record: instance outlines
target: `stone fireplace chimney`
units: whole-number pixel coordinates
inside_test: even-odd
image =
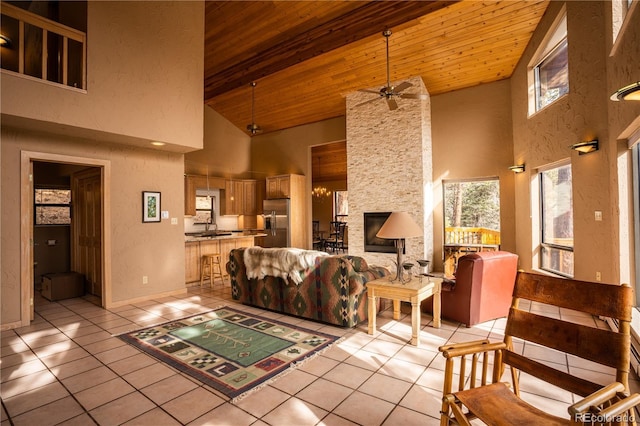
[[[350,254],[364,257],[370,263],[394,268],[395,254],[364,252],[364,212],[377,212],[407,211],[423,229],[423,236],[406,240],[406,260],[427,259],[433,261],[432,168],[431,113],[429,96],[426,100],[397,98],[398,109],[391,111],[384,98],[374,100],[377,94],[358,91],[347,95],[346,103],[347,168],[349,199],[349,212],[348,225]],[[428,94],[420,76],[404,80],[414,85],[404,92]],[[400,81],[392,84],[398,85]]]

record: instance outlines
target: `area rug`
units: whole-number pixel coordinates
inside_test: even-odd
[[[207,312],[122,334],[117,337],[215,389],[234,402],[238,401],[248,393],[258,389],[333,344],[339,337],[303,328],[225,306]]]

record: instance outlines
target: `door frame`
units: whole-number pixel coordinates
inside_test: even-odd
[[[21,154],[20,191],[20,208],[21,220],[20,224],[21,268],[21,326],[27,326],[32,319],[34,294],[33,281],[33,228],[34,224],[33,203],[33,184],[32,165],[34,161],[81,165],[100,168],[101,178],[101,195],[102,207],[101,230],[102,235],[101,254],[103,287],[102,292],[102,307],[108,307],[111,303],[111,242],[110,238],[111,220],[110,201],[111,185],[111,162],[108,160],[23,150]]]

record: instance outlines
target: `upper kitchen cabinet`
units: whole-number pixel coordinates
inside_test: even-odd
[[[292,179],[297,181],[300,177],[304,183],[304,176],[296,175],[279,175],[277,176],[267,177],[266,182],[267,199],[284,198],[291,198]],[[297,183],[293,181],[293,186],[297,186]]]
[[[185,205],[185,210],[184,212],[185,216],[195,216],[196,212],[196,189],[225,189],[225,179],[218,177],[209,177],[202,175],[185,175],[184,183],[185,185],[184,201]]]
[[[221,211],[223,215],[258,215],[257,196],[257,184],[256,180],[248,179],[240,180],[232,179],[228,179],[225,183],[224,197],[221,197]]]

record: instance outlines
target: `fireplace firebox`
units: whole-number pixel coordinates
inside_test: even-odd
[[[364,212],[364,252],[396,253],[395,241],[391,239],[382,239],[375,236],[392,212]]]

